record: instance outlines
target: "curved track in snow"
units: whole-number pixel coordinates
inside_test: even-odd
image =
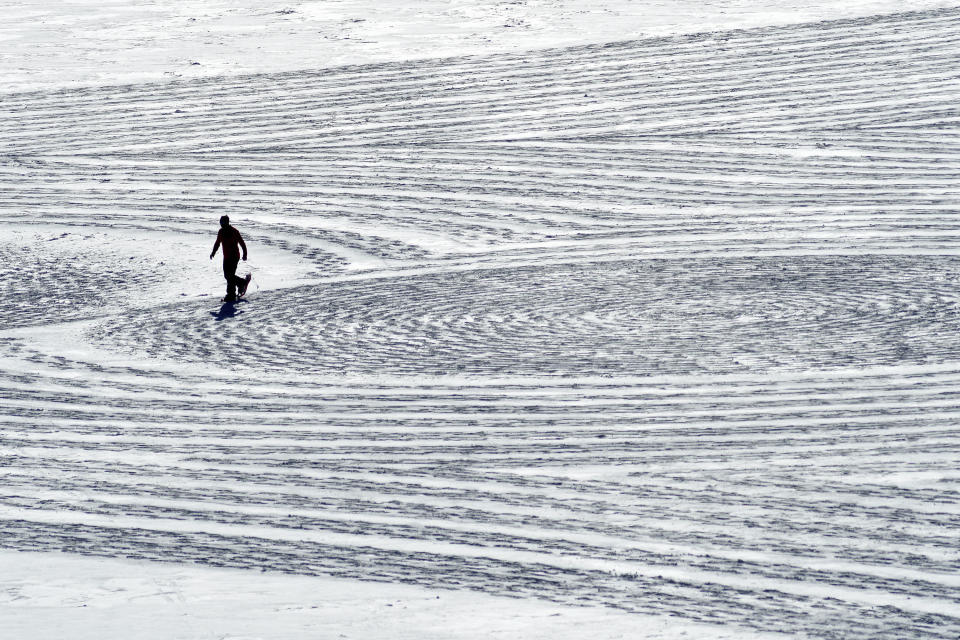
[[[960,348],[958,233],[960,9],[493,56],[5,96],[0,103],[0,276],[6,291],[0,339],[0,546],[23,550],[51,550],[401,582],[610,607],[764,631],[827,638],[955,638],[960,632],[959,474]],[[191,287],[185,248],[212,243],[211,223],[227,212],[247,236],[263,287],[244,304],[224,307]],[[298,262],[299,278],[287,282],[256,254],[266,248]],[[170,277],[183,291],[155,292]]]

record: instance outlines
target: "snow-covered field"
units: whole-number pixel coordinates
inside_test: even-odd
[[[0,30],[0,285],[0,638],[957,638],[960,634],[960,186],[960,7],[948,2],[427,2],[12,3]],[[248,241],[253,282],[247,303],[221,306],[223,278],[208,254],[222,214],[229,214]]]

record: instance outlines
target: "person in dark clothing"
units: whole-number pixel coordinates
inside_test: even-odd
[[[229,217],[225,215],[220,218],[220,228],[210,256],[211,260],[222,245],[223,261],[223,271],[227,284],[227,293],[225,301],[235,301],[238,296],[243,296],[250,281],[250,274],[242,279],[235,274],[240,260],[247,261],[247,248],[241,235],[237,229],[230,225]],[[240,252],[242,248],[242,257]]]

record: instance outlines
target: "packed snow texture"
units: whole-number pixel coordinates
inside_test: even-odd
[[[503,2],[341,3],[94,3],[86,10],[15,1],[0,31],[0,183],[0,400],[0,627],[22,638],[101,638],[139,620],[131,638],[478,637],[954,639],[959,636],[960,317],[957,313],[960,150],[957,110],[960,9],[941,2],[755,3]],[[220,304],[224,279],[209,253],[222,214],[228,214],[247,240],[253,283],[245,303]]]
[[[945,0],[807,0],[801,3],[778,0],[420,0],[416,2],[393,0],[91,0],[52,3],[45,0],[7,0],[0,26],[0,70],[6,91],[81,85],[91,86],[218,75],[305,70],[344,65],[520,51],[688,33],[710,32],[948,7],[955,3]]]

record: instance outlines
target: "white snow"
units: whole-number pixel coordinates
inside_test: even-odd
[[[196,640],[232,640],[318,638],[381,638],[450,640],[476,638],[574,639],[588,637],[604,640],[640,637],[658,639],[712,640],[733,639],[761,640],[778,636],[724,631],[712,626],[690,624],[657,616],[640,616],[594,607],[568,607],[530,599],[501,598],[449,590],[430,590],[397,584],[371,583],[351,580],[297,576],[70,555],[0,552],[0,626],[7,637],[38,640],[123,638],[127,640],[168,640],[175,637]]]
[[[11,0],[0,26],[0,392],[0,637],[16,639],[552,638],[557,639],[951,638],[960,633],[956,538],[960,393],[957,249],[960,163],[955,103],[960,11],[955,2],[724,0],[310,1]],[[221,306],[220,259],[208,260],[218,218],[227,212],[248,240],[253,283],[247,304]]]
[[[512,3],[498,0],[424,0],[412,3],[395,0],[282,1],[226,0],[82,0],[78,1],[14,0],[4,3],[4,18],[0,25],[0,71],[6,91],[77,85],[92,86],[217,75],[320,69],[339,65],[495,53],[687,33],[709,32],[953,6],[946,0],[856,0],[840,3],[824,0],[785,2],[781,0],[656,0],[641,2],[626,0],[526,0]]]

